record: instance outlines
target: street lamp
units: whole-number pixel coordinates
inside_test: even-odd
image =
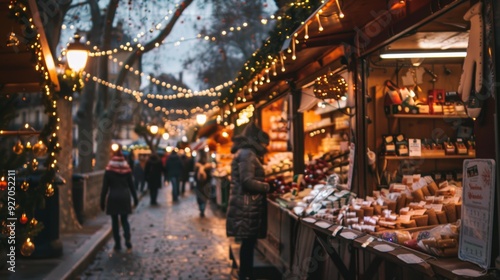
[[[89,54],[89,52],[87,48],[84,44],[80,42],[81,36],[75,32],[74,38],[74,42],[68,45],[66,53],[67,57],[67,61],[70,68],[75,72],[79,72],[85,68]]]
[[[153,125],[151,126],[150,127],[150,132],[154,135],[156,135],[158,132],[159,131],[159,127],[157,125]]]
[[[205,124],[207,120],[207,116],[203,114],[199,114],[196,116],[196,120],[197,124],[201,126]]]

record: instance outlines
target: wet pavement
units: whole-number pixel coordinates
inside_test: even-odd
[[[225,232],[225,221],[224,214],[212,203],[206,210],[206,217],[200,217],[194,193],[188,190],[186,194],[180,197],[179,202],[172,203],[170,187],[164,187],[159,191],[158,206],[149,206],[149,195],[144,196],[134,212],[129,218],[131,230],[133,248],[129,251],[125,250],[118,252],[113,252],[114,242],[111,237],[102,250],[98,252],[95,259],[77,279],[204,279],[231,279],[231,262],[229,258],[229,248],[231,239],[227,238]]]

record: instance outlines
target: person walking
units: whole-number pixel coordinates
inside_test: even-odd
[[[139,154],[138,159],[135,160],[132,170],[133,174],[134,184],[136,191],[141,192],[145,191],[145,160],[143,156]]]
[[[128,220],[128,215],[132,213],[131,196],[133,199],[134,207],[136,207],[138,203],[137,195],[133,184],[132,173],[130,168],[122,153],[121,149],[117,148],[113,153],[112,157],[106,167],[103,180],[100,201],[101,210],[105,211],[107,215],[110,215],[112,220],[112,229],[114,241],[115,241],[114,250],[117,251],[121,250],[121,245],[119,229],[119,223],[121,223],[123,230],[123,235],[125,239],[125,244],[128,250],[132,248],[131,239],[130,226]]]
[[[235,237],[241,239],[239,277],[239,279],[253,279],[253,269],[254,249],[258,238],[265,238],[267,233],[267,204],[266,195],[269,191],[270,187],[268,183],[264,182],[265,172],[262,163],[262,158],[267,152],[267,146],[269,143],[269,135],[256,125],[252,121],[244,129],[241,134],[233,137],[233,145],[230,152],[234,154],[231,164],[230,196],[228,206],[226,224],[226,235],[229,237]]]
[[[182,161],[177,152],[177,149],[174,149],[168,157],[166,161],[165,168],[165,178],[171,183],[172,191],[172,196],[173,202],[177,202],[179,194],[179,184],[180,180],[183,170],[183,165]]]
[[[158,205],[157,200],[158,192],[162,185],[162,175],[164,169],[160,157],[156,153],[152,153],[146,163],[145,170],[145,176],[149,191],[150,197],[150,205],[154,206]]]
[[[180,195],[184,195],[186,188],[186,183],[189,181],[190,173],[194,171],[194,167],[195,163],[193,157],[190,155],[186,155],[186,153],[181,154],[181,159],[183,164],[183,168],[182,175],[180,179]],[[192,185],[191,188],[192,190]]]
[[[196,198],[200,213],[200,217],[205,217],[205,210],[207,202],[210,198],[212,187],[211,180],[212,182],[212,164],[207,159],[207,153],[203,150],[199,150],[197,154],[197,161],[195,164],[195,180],[196,184],[194,189],[196,194]]]

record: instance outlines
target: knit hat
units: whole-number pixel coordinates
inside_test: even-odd
[[[265,154],[268,150],[262,144],[268,145],[270,141],[269,135],[265,132],[253,122],[251,122],[246,126],[240,134],[233,137],[233,145],[231,149],[231,153],[236,153],[237,150],[241,148],[253,148],[258,155],[261,156]]]
[[[124,157],[121,148],[116,149],[118,150],[113,151],[112,156],[106,167],[107,172],[108,171],[113,171],[121,174],[125,174],[131,172],[131,169]]]
[[[243,135],[251,139],[260,144],[264,144],[268,145],[270,143],[270,139],[269,135],[265,132],[253,122],[251,122],[246,126],[242,132],[242,136]]]

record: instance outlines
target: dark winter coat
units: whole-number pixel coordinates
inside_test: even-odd
[[[133,183],[131,173],[121,174],[114,171],[106,170],[104,175],[100,203],[101,209],[106,210],[106,214],[111,215],[119,215],[130,214],[132,211],[131,202],[131,196],[134,200],[134,205],[137,205],[138,199]]]
[[[210,197],[212,189],[212,164],[206,162],[203,160],[195,164],[195,168],[196,193],[198,201],[206,202]]]
[[[149,158],[146,163],[145,170],[145,178],[148,184],[148,188],[151,189],[155,188],[157,189],[161,188],[162,184],[162,175],[164,170],[163,165],[160,158],[156,155],[152,154]]]
[[[267,205],[266,194],[269,190],[269,184],[264,182],[265,174],[260,158],[268,151],[260,143],[269,143],[269,138],[267,134],[251,123],[243,130],[242,134],[233,138],[234,143],[231,152],[235,154],[231,164],[231,187],[230,196],[227,213],[226,228],[227,236],[233,236],[241,238],[265,238],[267,230]]]
[[[183,170],[183,163],[180,157],[176,152],[172,152],[168,158],[167,158],[165,166],[165,176],[168,178],[174,178],[172,177],[180,178],[182,174]]]
[[[194,167],[195,165],[193,157],[184,155],[183,156],[182,154],[181,159],[183,163],[183,169],[182,173],[181,180],[185,182],[189,180],[189,173],[194,171]]]

